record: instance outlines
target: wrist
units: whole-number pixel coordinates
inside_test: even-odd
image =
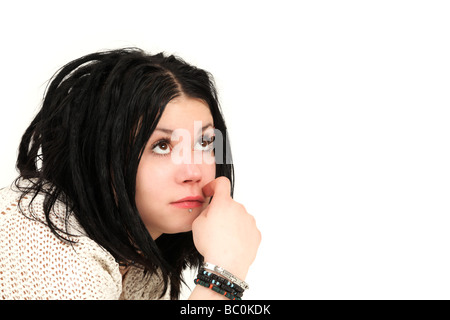
[[[236,263],[224,261],[223,259],[212,257],[209,258],[205,257],[203,261],[209,263],[222,268],[226,270],[241,280],[245,280],[250,266],[246,266],[241,263]],[[221,275],[216,271],[212,271],[215,273]]]
[[[205,262],[202,266],[202,269],[200,269],[200,273],[204,269],[203,273],[209,275],[213,274],[213,276],[218,275],[220,279],[216,279],[222,281],[226,281],[229,286],[232,282],[232,284],[237,286],[237,288],[241,288],[240,291],[243,291],[249,288],[248,284],[241,278],[222,267],[217,265],[215,265],[209,262]]]
[[[199,272],[194,280],[194,284],[210,289],[215,292],[226,297],[231,300],[241,300],[245,289],[248,289],[248,284],[222,268],[218,266],[208,263],[204,263],[199,270]],[[213,272],[216,271],[219,275]]]

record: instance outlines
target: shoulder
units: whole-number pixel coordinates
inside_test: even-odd
[[[34,200],[32,206],[28,206],[31,196],[25,197],[20,205],[24,212],[19,211],[19,203],[20,193],[12,188],[3,188],[0,192],[0,297],[8,299],[118,299],[121,292],[121,277],[119,268],[112,255],[88,237],[84,235],[82,230],[72,218],[69,223],[76,236],[71,238],[72,243],[59,239],[45,223],[45,217],[42,211],[44,195],[37,195]],[[63,225],[67,222],[63,220],[65,206],[59,204],[54,207],[54,219],[58,220],[57,225]]]

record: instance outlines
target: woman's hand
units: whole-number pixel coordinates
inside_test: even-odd
[[[193,223],[192,228],[194,243],[197,249],[203,256],[205,261],[220,266],[232,273],[237,277],[244,280],[250,266],[254,260],[261,240],[261,232],[257,229],[254,217],[248,214],[244,206],[233,200],[230,195],[230,181],[225,177],[220,177],[203,186],[203,192],[206,197],[213,197],[209,205],[197,218]]]

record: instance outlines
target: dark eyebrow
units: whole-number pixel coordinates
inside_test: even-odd
[[[161,128],[156,128],[155,131],[161,131],[165,133],[170,134],[174,131],[172,130]]]
[[[161,131],[167,134],[172,134],[172,133],[174,130],[162,128],[156,128],[155,131]],[[204,131],[208,128],[214,126],[210,123],[208,123],[208,124],[202,127],[202,131]]]

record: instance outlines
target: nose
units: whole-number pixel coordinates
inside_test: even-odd
[[[201,165],[193,163],[188,163],[190,164],[180,164],[179,171],[177,177],[178,183],[197,183],[201,181],[202,180],[202,176]]]

